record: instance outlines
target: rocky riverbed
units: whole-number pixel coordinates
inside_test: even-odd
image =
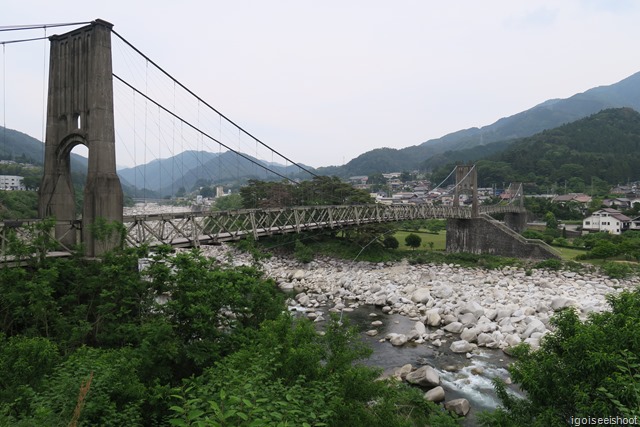
[[[553,331],[549,320],[554,312],[566,307],[575,307],[584,319],[590,313],[609,309],[604,296],[637,286],[637,280],[623,280],[613,279],[594,273],[583,273],[515,268],[492,270],[462,267],[455,265],[410,265],[406,263],[379,263],[355,262],[322,258],[305,265],[288,258],[274,257],[262,262],[266,274],[275,280],[283,291],[292,292],[288,303],[291,309],[300,311],[315,322],[323,322],[330,312],[345,314],[368,306],[381,312],[378,316],[372,313],[370,327],[365,333],[393,347],[421,346],[443,352],[463,355],[468,359],[480,356],[489,349],[508,351],[509,347],[525,342],[535,349],[539,347],[541,337]],[[430,366],[414,366],[409,364],[389,373],[428,390],[424,398],[436,401],[445,401],[441,373]],[[231,259],[235,265],[250,263],[250,257],[224,245],[202,248],[205,254],[225,262]],[[379,318],[386,316],[402,315],[410,320],[404,331],[381,334],[380,327],[384,324]],[[467,415],[470,404],[459,399],[447,400],[445,406],[461,415]]]

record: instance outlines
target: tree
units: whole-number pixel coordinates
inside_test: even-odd
[[[386,236],[383,241],[383,244],[386,248],[391,249],[397,249],[399,246],[399,242],[395,236]]]
[[[243,208],[242,201],[242,197],[238,194],[231,194],[226,196],[220,197],[216,197],[214,205],[215,209],[224,211],[229,210],[235,210]]]
[[[204,186],[200,188],[200,194],[201,196],[209,198],[210,197],[214,197],[216,193],[215,192],[215,188],[211,186]]]
[[[446,220],[434,219],[430,219],[426,221],[426,226],[427,230],[431,233],[437,234],[441,231],[446,229]]]
[[[553,212],[547,212],[544,217],[546,226],[546,230],[551,231],[557,231],[558,227],[558,222]]]
[[[413,180],[414,179],[414,175],[411,173],[406,171],[402,171],[400,176],[399,178],[401,182],[408,182]]]
[[[405,237],[405,244],[413,249],[420,247],[422,241],[421,237],[415,234],[411,233]]]

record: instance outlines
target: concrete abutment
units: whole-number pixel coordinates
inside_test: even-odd
[[[484,217],[467,219],[447,219],[446,248],[448,252],[465,252],[477,254],[487,254],[511,257],[534,259],[542,259],[559,258],[549,248],[540,243],[529,241],[503,225]],[[512,214],[516,216],[524,217],[524,215]],[[522,219],[517,219],[517,223],[521,223]]]

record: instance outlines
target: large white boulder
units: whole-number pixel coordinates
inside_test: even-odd
[[[428,302],[430,298],[431,300],[431,295],[428,288],[419,288],[414,291],[411,296],[411,300],[415,303],[424,303]]]
[[[459,333],[463,330],[464,326],[462,323],[458,322],[454,322],[447,324],[443,329],[448,332],[455,333]]]
[[[450,350],[455,353],[466,353],[471,351],[476,348],[476,346],[464,340],[457,340],[459,341],[454,341],[450,346]]]
[[[392,335],[389,338],[390,343],[394,346],[403,346],[408,341],[408,337],[406,335],[393,333],[388,335]]]
[[[440,326],[441,320],[442,320],[438,309],[431,309],[426,312],[426,316],[425,323],[429,326],[431,326],[435,327]]]
[[[546,331],[546,327],[539,319],[533,318],[529,324],[528,324],[526,329],[523,333],[523,338],[529,338],[533,333],[537,332],[542,333]]]
[[[418,385],[424,387],[437,387],[440,383],[440,378],[438,373],[432,366],[425,365],[406,375],[406,381],[412,384]]]
[[[484,314],[484,310],[482,306],[478,303],[474,301],[471,301],[467,303],[461,308],[460,313],[461,314],[471,313],[477,319],[478,319]]]
[[[470,405],[467,399],[461,398],[457,399],[445,402],[445,408],[450,411],[451,411],[460,416],[466,416],[470,409]]]
[[[424,394],[424,398],[425,400],[437,403],[443,401],[445,398],[445,393],[444,389],[440,386],[438,386],[428,391]]]

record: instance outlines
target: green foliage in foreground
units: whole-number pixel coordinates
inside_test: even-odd
[[[328,324],[325,336],[318,334],[308,320],[293,320],[286,311],[283,297],[272,280],[268,280],[254,267],[229,267],[203,257],[197,250],[173,254],[167,246],[150,256],[143,248],[108,254],[96,262],[77,257],[52,260],[32,254],[38,247],[20,248],[21,258],[29,260],[28,268],[0,268],[0,426],[77,426],[250,425],[334,425],[447,426],[456,424],[452,418],[424,400],[420,391],[393,383],[375,381],[378,372],[353,363],[368,354],[357,334],[334,320]],[[139,257],[147,257],[147,267],[139,271]]]
[[[440,426],[457,425],[450,416],[440,411],[437,406],[424,400],[420,391],[394,382],[375,381],[379,372],[352,363],[368,354],[356,332],[340,324],[334,317],[330,322],[324,336],[318,335],[309,321],[295,321],[286,315],[274,321],[263,324],[260,336],[255,342],[204,372],[202,376],[185,382],[180,392],[175,395],[176,404],[171,408],[175,415],[170,421],[175,426],[215,426],[222,425],[245,426],[257,425],[338,426],[408,426],[431,425]]]
[[[531,351],[526,344],[516,350],[518,359],[509,369],[513,380],[527,393],[527,399],[514,398],[507,393],[503,384],[497,383],[496,388],[502,401],[503,408],[481,417],[483,426],[567,426],[570,417],[631,417],[640,415],[640,343],[637,332],[637,326],[640,319],[640,288],[632,292],[625,291],[616,296],[610,295],[607,299],[612,308],[611,311],[591,315],[587,321],[581,322],[573,309],[566,309],[555,315],[552,321],[557,328],[554,334],[546,336],[539,351]]]

